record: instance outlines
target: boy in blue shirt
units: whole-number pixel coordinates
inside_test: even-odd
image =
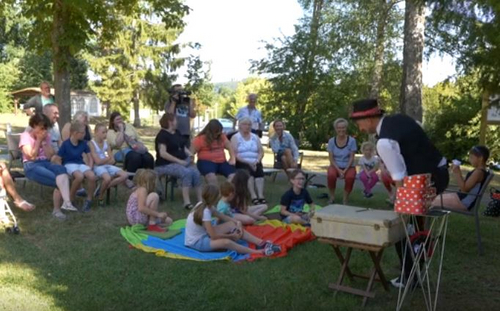
[[[280,212],[282,221],[288,224],[294,224],[309,225],[310,217],[315,210],[315,206],[309,193],[304,187],[305,181],[305,174],[300,170],[294,170],[290,175],[290,180],[293,187],[283,194],[280,202],[281,208]],[[310,208],[310,213],[306,213],[304,210],[304,204],[309,204]]]
[[[81,186],[84,178],[87,179],[87,198],[82,207],[82,211],[86,212],[91,210],[92,196],[96,187],[96,177],[92,169],[93,162],[88,145],[83,139],[85,135],[85,125],[77,120],[71,123],[70,132],[70,137],[61,144],[58,154],[62,159],[62,163],[65,167],[69,175],[73,176],[73,179],[70,191],[70,197],[71,201],[74,201],[77,191]]]

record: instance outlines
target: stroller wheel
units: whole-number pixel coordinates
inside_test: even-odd
[[[18,226],[15,226],[11,229],[14,231],[11,231],[15,234],[19,234],[20,232],[20,230]]]

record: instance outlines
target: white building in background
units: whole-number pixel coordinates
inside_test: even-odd
[[[96,95],[96,94],[91,91],[86,91],[76,90],[70,92],[71,108],[71,117],[78,111],[85,111],[91,116],[101,116],[102,112],[102,109],[100,101]],[[40,87],[32,87],[10,92],[14,99],[14,110],[16,114],[20,103],[24,104],[33,96],[40,94]],[[51,89],[51,94],[54,95],[54,88]]]
[[[96,95],[96,94],[90,91],[71,91],[70,95],[71,97],[71,113],[72,117],[77,111],[83,111],[87,112],[89,116],[101,116],[101,105],[100,101]]]

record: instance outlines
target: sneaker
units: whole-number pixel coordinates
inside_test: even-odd
[[[258,250],[263,249],[269,246],[270,245],[272,245],[272,242],[268,240],[264,241],[261,244],[257,245],[256,244],[256,249]]]
[[[60,210],[55,210],[57,211],[53,211],[52,214],[54,217],[60,220],[66,220],[67,216],[63,214]]]
[[[77,208],[73,206],[71,202],[64,202],[62,206],[61,205],[61,209],[69,211],[75,211],[75,212],[79,210]]]
[[[265,246],[264,251],[265,256],[273,256],[271,255],[275,254],[274,248],[273,248],[272,244],[270,245],[266,244],[266,248]]]
[[[400,277],[396,277],[398,278],[395,278],[391,280],[390,281],[390,282],[394,287],[399,288],[405,288],[405,286],[406,284],[400,280]]]
[[[85,200],[85,201],[82,207],[82,212],[89,212],[91,210],[91,206],[92,202],[91,200]]]
[[[96,188],[94,192],[94,197],[97,198],[101,195],[100,194],[101,184],[99,183]],[[85,190],[84,188],[83,190]]]
[[[76,191],[76,196],[82,197],[86,197],[87,196],[87,192],[84,188],[80,188],[80,189]]]

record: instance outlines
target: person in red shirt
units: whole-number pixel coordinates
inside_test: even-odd
[[[235,153],[230,142],[222,132],[223,128],[222,124],[217,119],[212,119],[198,135],[194,139],[191,147],[193,155],[197,153],[198,157],[197,166],[202,176],[205,176],[207,183],[213,184],[217,184],[217,179],[216,174],[224,175],[229,180],[231,180],[235,172]],[[229,160],[226,160],[225,149],[228,150],[230,156]]]

